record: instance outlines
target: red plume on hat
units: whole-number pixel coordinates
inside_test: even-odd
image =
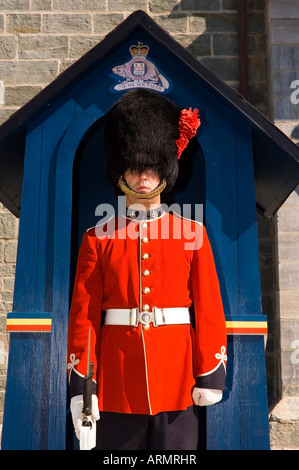
[[[190,109],[185,109],[181,110],[179,122],[178,126],[180,135],[176,142],[177,147],[178,151],[178,159],[180,159],[181,154],[188,144],[190,139],[196,135],[197,130],[201,123],[199,117],[199,110],[197,109],[192,110],[192,108],[188,108]]]

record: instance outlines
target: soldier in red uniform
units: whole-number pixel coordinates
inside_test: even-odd
[[[197,448],[198,436],[197,406],[211,405],[221,400],[225,384],[226,352],[226,328],[219,286],[213,256],[205,228],[202,224],[166,211],[161,203],[161,192],[172,189],[178,174],[178,159],[200,124],[197,110],[180,110],[165,97],[149,91],[138,89],[124,94],[111,108],[107,114],[105,135],[108,178],[116,193],[126,195],[126,212],[88,230],[84,235],[79,254],[69,321],[68,365],[71,397],[71,410],[77,437],[82,419],[82,399],[84,376],[86,372],[88,337],[91,330],[91,360],[94,364],[93,420],[99,420],[97,448],[106,450],[119,449],[193,450]]]

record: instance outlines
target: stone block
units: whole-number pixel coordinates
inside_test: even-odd
[[[20,34],[21,33],[38,34],[41,30],[41,14],[31,14],[17,13],[15,14],[7,14],[6,21],[6,29],[8,33]]]
[[[30,0],[1,0],[0,3],[0,11],[4,10],[9,11],[14,11],[23,10],[28,11],[30,6]]]
[[[13,291],[14,289],[15,279],[13,278],[4,278],[3,281],[3,286],[4,290],[9,290]]]
[[[0,264],[0,278],[9,277],[14,277],[15,273],[15,265],[11,264]]]
[[[53,14],[46,14],[44,15],[42,32],[47,33],[73,34],[83,34],[92,32],[92,20],[90,14],[59,14],[55,13]]]
[[[289,385],[284,385],[282,388],[282,395],[285,397],[299,397],[299,385],[295,385],[297,384],[293,385],[287,386]]]
[[[111,11],[119,11],[117,12],[129,11],[131,12],[137,10],[135,9],[147,11],[147,0],[139,0],[137,3],[136,0],[108,0],[108,10]]]
[[[299,384],[299,373],[298,354],[297,349],[294,348],[290,349],[281,351],[281,381],[282,385],[294,385]]]
[[[270,17],[280,19],[285,18],[289,19],[290,18],[299,18],[299,4],[297,1],[291,0],[271,0],[269,1],[268,12]]]
[[[15,62],[9,61],[0,61],[0,75],[7,85],[18,85],[22,83],[31,84],[47,84],[57,77],[58,68],[58,64],[57,60],[47,61],[31,61],[19,61]]]
[[[215,57],[206,57],[201,60],[201,63],[218,75],[222,80],[227,81],[238,81],[238,58],[236,57],[229,58]]]
[[[165,11],[169,11],[169,12],[178,10],[178,1],[176,0],[167,0],[169,1],[161,0],[149,0],[149,11],[153,13],[161,13]]]
[[[181,45],[187,49],[194,55],[198,57],[209,56],[211,55],[211,39],[210,35],[202,34],[204,35],[188,34],[175,34],[175,38]]]
[[[213,51],[215,55],[230,56],[237,56],[239,47],[238,46],[238,35],[236,34],[213,34]]]
[[[299,290],[295,290],[297,291],[282,291],[279,293],[280,309],[280,317],[281,319],[288,318],[297,318],[299,321]]]
[[[47,11],[51,10],[52,6],[52,0],[31,0],[31,7],[32,11]]]
[[[59,10],[60,11],[93,11],[91,12],[100,11],[106,11],[106,0],[53,0],[53,11]]]
[[[297,77],[296,71],[294,70],[281,70],[279,71],[274,71],[273,74],[273,89],[274,95],[279,96],[284,96],[288,97],[289,100],[292,92],[291,85],[291,84]]]
[[[199,12],[206,11],[219,11],[220,9],[220,0],[186,0],[182,1],[180,6],[182,11],[201,11]]]
[[[249,12],[251,10],[259,11],[258,10],[263,12],[265,11],[265,7],[266,3],[268,0],[249,0],[248,4],[248,8]]]
[[[187,31],[187,19],[186,15],[176,14],[172,14],[174,15],[167,15],[155,16],[155,21],[163,28],[167,31],[172,34],[175,33],[186,33]]]
[[[15,36],[1,36],[0,39],[0,59],[12,59],[16,58],[17,50],[17,37]]]
[[[280,262],[287,261],[299,261],[299,238],[298,233],[294,232],[295,233],[279,233],[278,254],[279,260]]]
[[[93,19],[94,23],[94,32],[96,33],[105,34],[110,32],[124,20],[124,18],[123,14],[115,14],[111,13],[113,14],[95,14]]]
[[[40,35],[35,36],[20,36],[19,41],[19,55],[21,59],[37,59],[68,58],[68,37],[60,35],[58,36]]]
[[[270,429],[270,445],[272,450],[299,450],[299,421],[292,420],[290,421],[284,420],[283,422],[273,421],[271,420],[269,425]]]
[[[272,64],[272,69],[281,71],[282,70],[294,70],[295,68],[294,57],[294,50],[293,46],[276,44],[272,46],[271,54]]]
[[[72,59],[78,59],[92,48],[96,46],[103,38],[103,36],[97,35],[90,35],[86,36],[71,36],[70,39],[70,44],[69,57]]]
[[[270,41],[274,44],[291,44],[291,45],[299,43],[299,19],[291,19],[275,20],[275,19],[271,21],[270,36]]]
[[[298,290],[299,282],[299,262],[287,262],[283,263],[279,263],[279,280],[280,290],[288,290],[286,291]]]
[[[295,120],[297,119],[297,115],[296,106],[291,103],[290,94],[289,96],[281,97],[274,96],[273,100],[273,104],[274,120],[283,121],[291,120]]]
[[[224,10],[234,10],[236,11],[238,7],[238,0],[222,0],[223,11]]]
[[[4,261],[7,263],[14,263],[16,262],[17,250],[18,243],[17,240],[13,240],[6,243],[4,253]]]
[[[17,228],[18,226],[16,217],[11,214],[7,213],[9,214],[0,214],[0,239],[13,239],[17,237]]]
[[[22,106],[35,96],[42,88],[42,86],[23,86],[5,86],[5,104],[8,106]]]
[[[264,13],[263,11],[259,12],[255,11],[255,12],[250,11],[250,9],[248,9],[248,16],[247,14],[248,20],[248,33],[264,33],[265,27]]]
[[[299,350],[299,323],[297,319],[283,319],[280,324],[281,348],[286,349]],[[297,315],[299,318],[299,311]],[[298,362],[299,364],[299,359]]]
[[[67,60],[63,60],[59,61],[59,74],[63,72],[73,64],[75,63],[77,59],[65,59]]]
[[[8,303],[6,302],[12,303],[13,301],[13,291],[9,290],[3,290],[2,293],[2,299],[4,303]]]
[[[195,14],[190,14],[190,20],[189,18],[190,26],[190,32],[198,31],[198,21],[201,25],[203,19],[204,19],[206,27],[207,32],[211,32],[222,33],[232,32],[237,33],[238,31],[237,16],[234,14],[228,14],[224,13],[220,14],[213,13]]]
[[[299,206],[295,205],[294,206],[288,205],[283,205],[279,210],[277,218],[278,220],[278,228],[279,234],[285,232],[297,232],[297,238],[299,235]]]

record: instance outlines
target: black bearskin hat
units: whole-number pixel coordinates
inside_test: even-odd
[[[107,161],[107,171],[108,181],[118,195],[122,192],[118,189],[118,181],[128,169],[141,172],[149,168],[155,170],[160,177],[161,182],[164,178],[167,183],[165,191],[171,190],[178,176],[178,150],[176,141],[179,137],[179,129],[180,109],[172,102],[163,96],[151,91],[143,89],[135,89],[122,95],[120,99],[114,103],[106,115],[105,126],[105,150]]]

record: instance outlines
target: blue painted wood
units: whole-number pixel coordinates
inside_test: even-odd
[[[233,128],[230,119],[223,119],[224,108],[218,104],[212,96],[205,103],[205,113],[206,125],[199,139],[203,146],[207,167],[206,180],[206,219],[207,231],[211,242],[222,293],[225,315],[236,313],[238,300],[238,274],[237,251],[236,200],[237,191],[236,184],[236,163],[232,149],[235,137]]]
[[[60,107],[60,113],[65,115],[61,123],[61,117],[58,112],[50,127],[51,133],[47,130],[46,118],[43,123],[36,123],[27,133],[21,217],[18,250],[13,314],[24,313],[34,314],[44,310],[51,311],[51,304],[52,300],[49,296],[49,290],[52,297],[51,248],[53,244],[53,232],[51,228],[53,224],[53,217],[51,213],[51,191],[55,184],[55,179],[50,177],[49,169],[53,166],[53,158],[55,161],[55,149],[59,136],[63,134],[72,117],[70,106]],[[11,334],[4,415],[3,436],[2,448],[27,449],[47,449],[49,394],[49,389],[51,339],[49,334],[35,334]],[[15,403],[20,396],[28,402],[28,406],[22,406],[18,411],[18,420],[15,419]],[[19,380],[20,370],[24,373],[24,380]],[[29,360],[23,359],[25,355]]]
[[[264,351],[264,338],[260,336],[229,336],[228,347],[228,364],[227,387],[224,397],[223,402],[207,409],[207,448],[212,450],[219,449],[269,449],[269,439]],[[229,219],[230,228],[235,227],[231,232],[237,234],[231,244],[236,249],[229,263],[234,265],[238,275],[234,285],[227,286],[232,280],[226,277],[226,295],[234,294],[230,303],[231,311],[230,315],[235,318],[248,318],[252,315],[263,319],[260,300],[261,294],[257,240],[256,219],[253,190],[253,163],[251,145],[251,136],[246,128],[234,120],[233,132],[228,132],[224,125],[224,131],[221,135],[223,144],[226,149],[230,147],[230,155],[234,161],[229,161],[226,151],[222,152],[222,166],[237,171],[231,172],[229,182],[230,188],[235,188],[231,193],[231,200],[226,202],[226,208],[236,208],[231,212],[235,217]],[[224,221],[223,233],[227,227]],[[221,432],[215,432],[219,427]]]
[[[31,433],[33,406],[31,394],[34,374],[42,378],[42,367],[36,367],[36,362],[40,356],[40,338],[27,334],[22,336],[12,333],[10,337],[10,343],[6,390],[3,427],[2,449],[24,449],[31,448]],[[20,220],[19,238],[15,284],[14,305],[14,312],[34,312],[36,307],[37,260],[38,234],[40,175],[40,159],[39,152],[33,152],[31,156],[31,162],[28,157],[25,162],[23,185],[22,207],[22,214]],[[26,143],[26,155],[30,154],[33,148],[41,148],[42,129],[38,128],[28,136]],[[40,417],[40,399],[36,403],[34,413]],[[40,398],[38,390],[37,394]]]
[[[47,312],[29,312],[31,313],[23,312],[11,312],[7,314],[7,318],[12,319],[32,318],[33,320],[34,318],[41,319],[51,319],[51,313]]]
[[[236,127],[237,138],[238,186],[238,245],[239,251],[238,255],[239,265],[239,315],[259,315],[264,319],[261,302],[261,289],[258,250],[258,238],[255,206],[253,157],[251,142],[251,130],[239,124]],[[240,365],[238,379],[241,392],[240,397],[241,426],[240,439],[240,448],[246,450],[268,450],[270,446],[269,439],[268,410],[264,345],[264,338],[260,336],[240,336],[239,341],[239,360],[243,360]]]
[[[68,320],[70,285],[70,266],[72,215],[72,171],[73,161],[78,147],[84,135],[90,126],[104,114],[94,105],[84,112],[80,114],[67,131],[59,147],[57,158],[56,174],[54,242],[53,261],[53,316],[51,353],[49,420],[49,433],[48,448],[54,450],[65,449],[66,409],[67,386],[66,377],[66,361]]]
[[[67,400],[66,355],[68,316],[71,282],[70,275],[72,230],[78,230],[78,245],[84,230],[97,222],[94,211],[99,202],[112,202],[112,193],[105,182],[105,167],[101,129],[94,143],[99,144],[100,156],[92,146],[92,142],[87,143],[79,167],[78,186],[73,186],[73,163],[77,158],[81,142],[92,125],[97,122],[119,95],[108,92],[108,81],[105,71],[107,67],[124,61],[131,43],[138,40],[149,44],[152,58],[174,82],[169,97],[182,106],[199,107],[202,121],[198,134],[199,147],[194,160],[180,162],[182,172],[190,173],[188,183],[166,201],[192,204],[205,203],[204,218],[213,249],[227,319],[262,317],[260,291],[251,134],[246,123],[205,86],[198,77],[188,69],[160,43],[139,29],[118,49],[93,65],[85,75],[63,94],[57,95],[57,103],[29,129],[27,139],[15,293],[13,314],[45,312],[52,313],[52,334],[12,334],[10,348],[2,448],[65,449]],[[234,336],[228,338],[228,371],[224,401],[206,410],[206,437],[208,449],[245,449],[268,446],[267,401],[266,397],[263,337]],[[78,202],[78,228],[72,225],[73,193],[79,189],[81,195]],[[94,167],[102,174],[97,176]]]
[[[39,199],[40,185],[40,151],[42,143],[42,129],[40,125],[27,136],[26,143],[24,173],[22,191],[22,213],[20,217],[19,235],[14,296],[14,311],[35,311],[36,301],[36,291],[38,255],[37,256],[38,246]]]

